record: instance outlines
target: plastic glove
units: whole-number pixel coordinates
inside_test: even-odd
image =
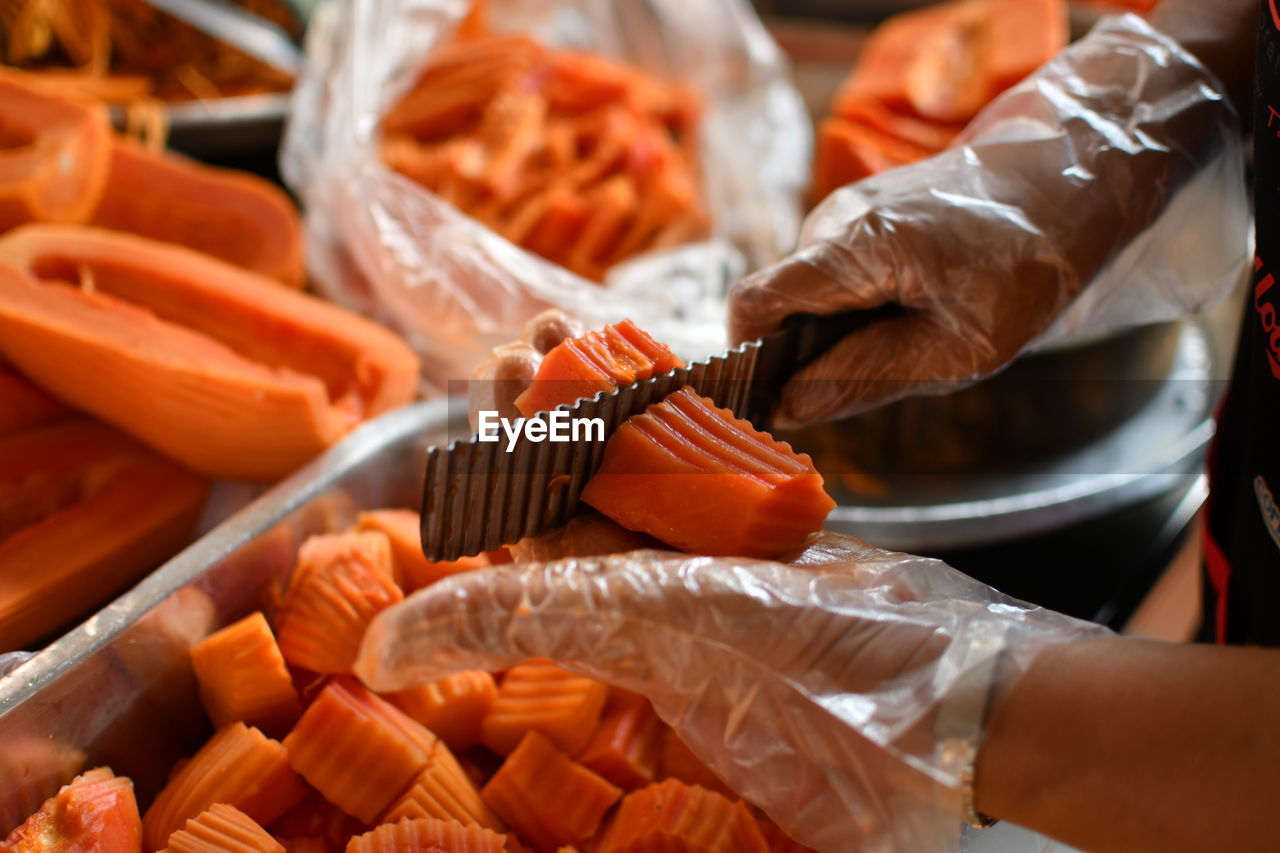
[[[366,635],[356,670],[375,690],[399,690],[468,668],[501,669],[532,657],[550,657],[572,670],[646,695],[660,715],[713,771],[799,841],[823,851],[936,850],[954,848],[960,834],[960,776],[982,734],[986,702],[996,678],[1014,680],[1042,648],[1102,629],[1008,599],[937,561],[874,549],[854,539],[824,534],[792,565],[647,551],[486,570],[453,576],[378,614]]]
[[[731,337],[742,342],[770,332],[792,313],[828,314],[897,303],[907,312],[848,336],[789,382],[775,420],[781,427],[838,417],[912,393],[945,391],[990,375],[1028,348],[1182,316],[1227,293],[1248,266],[1251,233],[1238,123],[1219,85],[1192,55],[1133,15],[1108,20],[984,110],[948,151],[925,161],[879,175],[832,193],[808,218],[795,255],[738,283],[731,294]]]

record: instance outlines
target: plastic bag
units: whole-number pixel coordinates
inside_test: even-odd
[[[827,197],[806,220],[796,255],[737,284],[730,298],[733,337],[753,340],[793,313],[831,314],[897,303],[906,313],[858,331],[793,379],[784,396],[778,422],[792,424],[839,417],[913,393],[938,393],[987,377],[1027,350],[1076,342],[1128,327],[1186,316],[1230,292],[1248,268],[1252,235],[1239,121],[1216,80],[1192,55],[1135,15],[1107,19],[983,110],[947,152],[842,188]]]
[[[1041,651],[1053,645],[1106,634],[1105,629],[1011,599],[932,559],[880,550],[848,537],[821,533],[793,564],[643,550],[610,556],[576,558],[457,574],[378,614],[366,634],[355,671],[374,690],[399,690],[469,668],[498,670],[532,657],[549,657],[571,670],[647,695],[659,714],[718,776],[796,839],[823,852],[954,850],[961,837],[960,777],[980,738],[994,681],[1011,685]]]
[[[306,205],[311,270],[318,290],[333,300],[372,315],[403,333],[424,358],[424,375],[440,389],[448,379],[463,379],[492,347],[516,337],[524,321],[546,307],[561,307],[592,327],[629,317],[691,359],[724,349],[724,300],[728,285],[748,268],[775,260],[791,248],[800,222],[800,199],[808,179],[811,138],[802,100],[788,81],[782,56],[745,0],[651,0],[617,3],[607,0],[491,0],[490,18],[498,31],[528,33],[546,44],[594,51],[688,86],[704,99],[700,132],[702,187],[715,220],[712,240],[636,257],[611,269],[603,288],[516,247],[421,186],[381,165],[378,155],[378,120],[426,66],[432,47],[446,37],[470,5],[466,0],[356,0],[329,6],[311,27],[307,68],[297,88],[282,156],[283,176]]]

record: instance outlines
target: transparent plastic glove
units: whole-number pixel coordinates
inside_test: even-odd
[[[780,426],[835,418],[912,393],[945,391],[990,375],[1028,348],[1064,342],[1192,313],[1230,290],[1248,265],[1251,233],[1238,122],[1219,85],[1189,53],[1134,15],[1109,19],[983,110],[951,149],[927,160],[850,185],[831,194],[807,219],[796,254],[738,283],[731,294],[731,336],[740,341],[759,337],[793,313],[827,314],[897,303],[906,314],[854,333],[791,380],[776,417]]]
[[[456,575],[379,614],[365,636],[356,673],[376,690],[398,690],[466,668],[500,669],[531,657],[548,656],[574,671],[646,694],[659,714],[715,773],[799,841],[823,851],[924,851],[953,849],[959,838],[961,808],[958,788],[968,749],[980,741],[987,699],[995,679],[1015,679],[1044,647],[1101,629],[1011,600],[934,560],[874,549],[855,539],[823,534],[792,564],[641,551],[607,557],[577,558]]]

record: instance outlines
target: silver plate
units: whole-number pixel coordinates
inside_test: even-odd
[[[1221,387],[1208,334],[1202,324],[1192,322],[1183,327],[1169,378],[1146,406],[1117,429],[1078,450],[1022,473],[976,477],[972,474],[903,477],[893,480],[894,506],[841,505],[828,518],[828,528],[858,536],[883,547],[909,551],[931,551],[993,544],[1041,533],[1095,518],[1171,490],[1189,488],[1201,471],[1205,451],[1214,431],[1211,413]]]

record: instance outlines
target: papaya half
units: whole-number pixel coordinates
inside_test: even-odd
[[[215,477],[272,480],[290,472],[366,419],[412,399],[419,365],[412,351],[392,332],[338,307],[194,250],[127,234],[85,226],[31,225],[0,238],[0,352],[26,375],[63,401],[113,424],[192,469]]]

